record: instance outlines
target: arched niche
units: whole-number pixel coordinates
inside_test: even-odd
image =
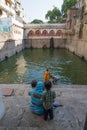
[[[63,36],[62,30],[58,30],[56,33],[56,36]]]
[[[48,36],[48,34],[47,30],[43,30],[42,32],[42,36]]]
[[[50,36],[55,36],[55,34],[54,30],[50,30],[49,35]]]
[[[41,34],[40,30],[36,30],[35,32],[35,36],[41,36]]]
[[[31,29],[28,34],[28,38],[30,36],[34,36],[35,35],[33,31]]]

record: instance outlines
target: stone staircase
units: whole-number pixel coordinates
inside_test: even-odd
[[[8,88],[14,89],[14,90],[11,95],[5,96],[3,94],[4,105],[5,103],[5,108],[6,112],[4,116],[0,122],[0,130],[83,130],[85,119],[85,115],[87,111],[87,86],[83,87],[74,86],[64,86],[60,88],[61,87],[54,86],[54,88],[53,88],[56,92],[57,97],[55,101],[57,104],[61,104],[63,105],[62,107],[58,107],[54,109],[54,119],[52,120],[44,121],[43,118],[43,114],[42,116],[38,116],[34,114],[29,110],[29,106],[30,98],[28,95],[29,90],[31,89],[29,85],[21,85],[15,84],[11,85],[11,84],[9,85],[2,85],[2,89],[3,87],[4,89],[10,87]],[[60,95],[60,92],[62,92],[62,95]]]

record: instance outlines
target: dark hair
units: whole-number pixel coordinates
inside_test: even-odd
[[[35,88],[37,84],[37,81],[35,80],[34,79],[31,83],[32,88]]]
[[[51,90],[49,89],[53,86],[52,85],[51,81],[47,80],[49,81],[45,81],[44,83],[44,87],[45,85],[46,90]]]

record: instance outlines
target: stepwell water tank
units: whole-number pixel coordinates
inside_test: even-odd
[[[2,90],[0,85],[0,119],[4,116],[5,112],[5,107],[3,101],[2,94]]]

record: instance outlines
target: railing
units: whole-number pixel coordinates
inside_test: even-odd
[[[32,29],[39,28],[43,28],[41,29],[45,28],[49,28],[47,29],[51,28],[49,29],[58,28],[63,28],[61,29],[65,28],[65,23],[61,23],[53,24],[49,24],[45,23],[47,24],[25,24],[24,27],[27,28],[34,28]]]

